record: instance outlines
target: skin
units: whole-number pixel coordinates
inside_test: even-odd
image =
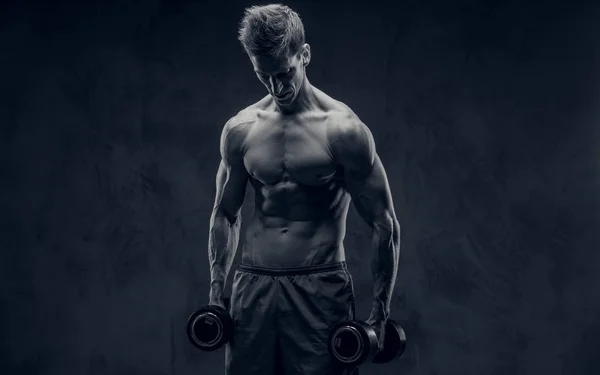
[[[223,306],[224,285],[238,246],[240,231],[241,212],[247,184],[252,184],[255,194],[255,213],[249,226],[241,256],[244,264],[273,267],[289,267],[325,264],[345,260],[344,239],[350,201],[372,232],[373,305],[367,323],[372,324],[378,334],[381,348],[383,341],[383,328],[390,311],[391,297],[396,278],[400,243],[400,227],[395,214],[388,181],[369,129],[350,108],[311,85],[306,76],[306,67],[310,61],[310,46],[306,43],[298,53],[278,58],[270,56],[249,56],[256,74],[270,94],[240,112],[225,124],[220,141],[221,160],[216,177],[216,197],[210,221],[209,254],[211,279],[209,303]]]

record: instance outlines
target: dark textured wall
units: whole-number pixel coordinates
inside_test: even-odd
[[[404,358],[384,366],[365,365],[365,374],[490,375],[580,375],[600,373],[600,290],[598,216],[600,189],[600,68],[600,8],[582,4],[528,4],[524,2],[424,1],[383,2],[374,0],[366,3],[310,1],[289,2],[303,17],[314,55],[308,73],[313,84],[348,104],[371,127],[388,174],[403,231],[402,258],[393,315],[405,322],[410,342]],[[265,94],[236,40],[236,25],[247,2],[154,1],[88,2],[84,5],[15,3],[3,6],[0,27],[0,96],[2,204],[2,236],[0,258],[0,374],[96,374],[222,374],[223,352],[203,353],[193,349],[183,333],[187,314],[207,301],[208,285],[206,245],[221,127],[231,115]],[[349,265],[355,280],[359,312],[366,318],[370,296],[369,234],[354,211],[350,213],[346,243]],[[248,203],[244,217],[252,213]]]

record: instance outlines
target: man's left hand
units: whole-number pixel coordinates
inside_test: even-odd
[[[378,346],[378,351],[383,350],[383,346],[385,338],[385,328],[387,319],[382,317],[377,317],[372,314],[366,322],[366,323],[372,326],[377,336]]]

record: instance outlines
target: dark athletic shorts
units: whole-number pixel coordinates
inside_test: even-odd
[[[333,360],[328,352],[327,341],[330,327],[341,320],[354,319],[354,295],[352,279],[344,261],[330,264],[309,267],[276,269],[242,265],[235,271],[232,289],[230,312],[234,322],[234,332],[232,340],[226,345],[226,375],[358,375],[357,369],[344,369]]]

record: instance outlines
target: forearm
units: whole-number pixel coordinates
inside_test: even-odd
[[[222,300],[225,283],[237,249],[240,232],[240,224],[241,220],[239,217],[231,221],[216,209],[211,218],[211,222],[209,236],[208,252],[210,271],[210,289],[209,298],[211,302]]]
[[[372,314],[374,317],[387,318],[390,312],[391,299],[397,275],[400,250],[400,227],[398,222],[393,215],[386,213],[376,220],[373,225],[373,257],[371,266],[373,275],[373,299]]]

